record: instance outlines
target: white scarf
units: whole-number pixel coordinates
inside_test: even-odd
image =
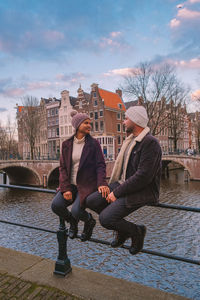
[[[126,173],[127,167],[130,156],[132,151],[136,144],[136,142],[141,142],[142,140],[150,130],[149,126],[148,128],[147,126],[135,139],[134,137],[133,134],[129,135],[124,141],[121,149],[118,155],[113,168],[111,176],[109,182],[109,184],[115,182],[119,180],[122,172],[122,165],[124,165],[125,171],[125,175]],[[127,154],[126,159],[123,164],[124,153],[126,149],[133,139],[134,138],[134,142],[132,144]]]

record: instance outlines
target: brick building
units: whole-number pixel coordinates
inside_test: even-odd
[[[99,88],[97,83],[96,85],[95,83],[91,85],[91,93],[89,94],[84,92],[81,87],[78,90],[78,99],[74,108],[81,112],[87,112],[91,119],[92,130],[91,134],[99,141],[103,152],[106,159],[115,159],[119,151],[120,151],[123,140],[125,137],[125,129],[123,125],[125,106],[122,99],[122,94],[121,90],[117,90],[115,93]]]

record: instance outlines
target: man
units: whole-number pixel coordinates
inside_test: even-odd
[[[99,213],[99,219],[102,226],[106,228],[117,232],[115,239],[111,243],[111,247],[119,247],[130,237],[132,241],[129,251],[132,254],[137,254],[143,247],[146,228],[144,225],[137,225],[124,219],[129,214],[143,206],[158,203],[159,197],[160,180],[161,172],[161,149],[159,143],[156,138],[149,133],[150,129],[147,127],[148,119],[146,109],[142,106],[133,106],[126,110],[124,124],[129,135],[125,140],[119,153],[114,166],[109,183],[111,192],[104,199],[98,192],[90,195],[86,201],[86,206]]]

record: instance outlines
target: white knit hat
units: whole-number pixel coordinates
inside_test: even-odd
[[[129,107],[125,114],[130,120],[139,126],[143,128],[145,128],[147,125],[149,120],[148,118],[146,109],[142,106],[133,106]]]

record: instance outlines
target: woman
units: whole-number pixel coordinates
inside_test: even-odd
[[[60,159],[59,191],[54,198],[52,204],[52,209],[58,216],[63,218],[70,223],[69,233],[69,237],[73,239],[77,236],[78,228],[78,221],[80,220],[84,221],[84,228],[81,237],[81,241],[86,241],[91,237],[93,229],[96,223],[92,215],[85,210],[85,199],[92,193],[98,190],[104,198],[108,195],[109,191],[106,180],[106,167],[102,151],[98,141],[90,136],[91,126],[91,121],[86,113],[77,113],[77,111],[71,111],[72,125],[76,131],[73,136],[63,142],[62,147],[62,153]],[[71,212],[66,208],[72,204]]]

